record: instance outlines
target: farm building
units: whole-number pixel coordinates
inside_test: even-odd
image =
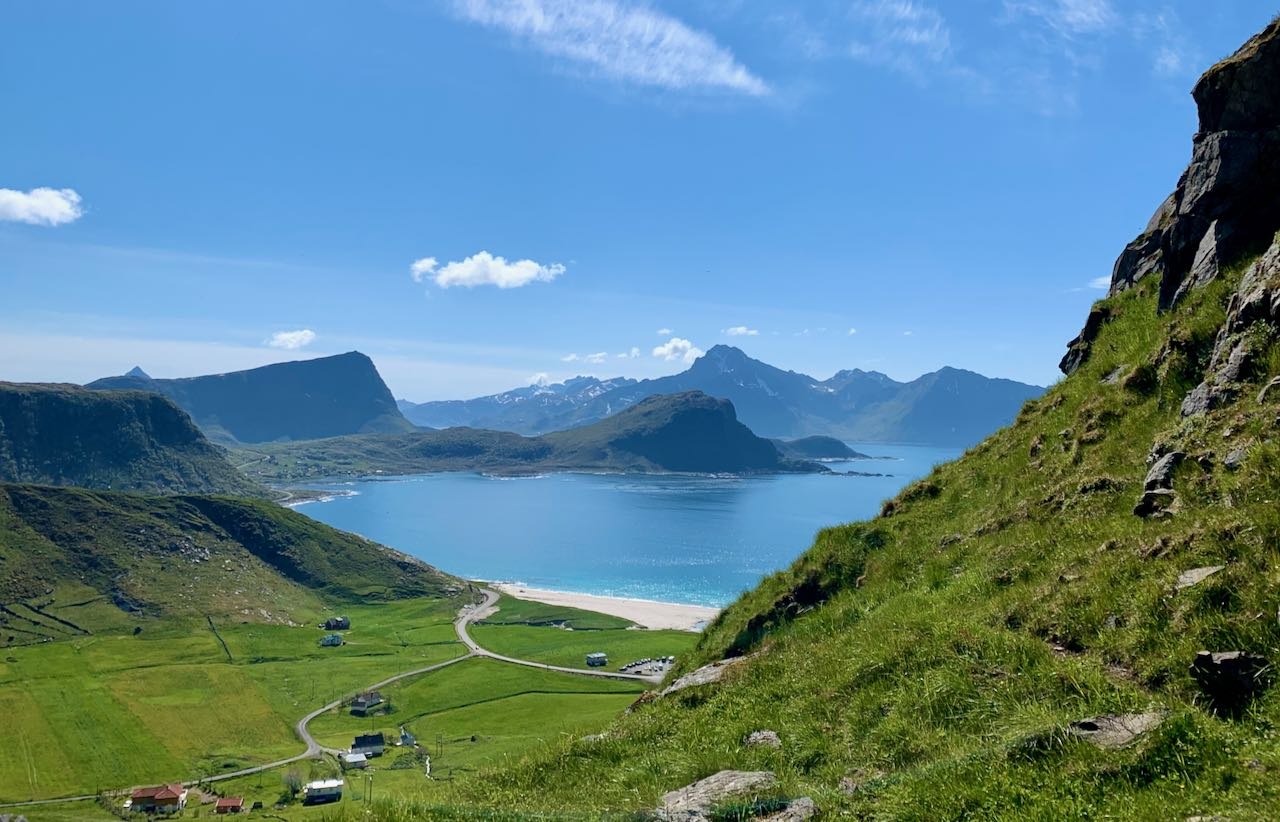
[[[147,787],[135,789],[131,794],[129,808],[133,811],[149,813],[179,813],[185,808],[188,794],[187,789],[180,784],[175,783],[166,785]]]
[[[413,747],[417,744],[415,735],[402,725],[400,728],[400,745],[408,747]]]
[[[343,645],[344,643],[342,636],[338,634],[329,634],[323,637],[322,637],[319,644],[324,647],[337,647]]]
[[[214,810],[215,814],[237,814],[245,811],[245,802],[243,797],[220,797],[216,800]]]
[[[386,703],[382,695],[377,691],[370,691],[364,693],[358,694],[352,701],[350,709],[351,714],[359,716],[366,716],[370,713],[380,708],[385,707]]]
[[[344,783],[341,779],[316,780],[306,784],[303,789],[303,805],[309,805],[336,802],[341,799]]]
[[[368,768],[368,757],[363,753],[344,753],[338,755],[339,762],[343,770],[360,769]]]
[[[591,667],[602,667],[608,665],[608,659],[607,654],[600,652],[586,654],[586,664]]]
[[[347,616],[330,617],[323,623],[321,627],[328,631],[345,630],[350,630],[350,620]]]
[[[362,734],[355,737],[350,750],[351,753],[360,753],[369,756],[381,756],[386,748],[385,735],[381,732]]]

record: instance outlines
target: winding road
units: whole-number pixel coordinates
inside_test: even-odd
[[[499,593],[490,589],[480,589],[484,598],[482,602],[463,607],[453,622],[458,639],[467,649],[467,653],[444,662],[401,673],[365,687],[364,691],[377,690],[402,680],[430,673],[473,658],[487,658],[501,662],[574,675],[657,684],[663,680],[661,675],[644,675],[557,666],[497,654],[482,647],[469,635],[468,626],[486,618],[498,610]],[[344,700],[340,698],[314,710],[296,722],[294,728],[296,734],[306,746],[306,751],[295,756],[236,771],[185,781],[182,785],[189,787],[244,777],[271,770],[305,760],[319,758],[325,753],[339,754],[339,749],[323,747],[309,731],[309,724],[320,716],[341,706]],[[0,804],[0,808],[36,806],[97,799],[96,795],[79,795],[56,798]]]

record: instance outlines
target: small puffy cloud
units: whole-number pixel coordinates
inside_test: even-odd
[[[668,361],[674,361],[681,360],[686,363],[691,363],[705,353],[688,340],[676,337],[672,337],[668,342],[656,347],[652,351],[652,356]]]
[[[410,267],[411,275],[415,282],[422,282],[430,278],[440,289],[458,286],[469,288],[490,285],[503,289],[519,288],[534,282],[550,282],[565,272],[565,266],[559,263],[543,264],[528,259],[512,261],[500,256],[495,256],[486,251],[481,251],[463,260],[451,262],[441,265],[435,257],[425,257],[413,262]]]
[[[847,332],[848,337],[849,336],[853,336],[857,334],[859,331],[855,328],[849,328]]]
[[[75,190],[69,188],[59,189],[40,187],[26,192],[10,189],[0,188],[0,221],[12,221],[36,225],[56,226],[72,222],[82,216],[81,197]]]
[[[737,337],[740,336],[759,336],[760,331],[744,326],[736,326],[721,330],[724,335]]]
[[[903,332],[903,336],[908,337],[913,336],[914,331],[908,330]]]
[[[561,361],[567,363],[579,362],[582,358],[576,353],[572,353],[561,357]]]
[[[1111,283],[1111,276],[1100,276],[1093,279],[1089,282],[1089,288],[1099,290],[1109,290]]]
[[[669,328],[661,328],[656,331],[656,335],[665,337],[674,334],[673,330]]]
[[[608,356],[607,352],[599,352],[583,356],[584,361],[591,364],[601,364],[606,361]]]
[[[528,380],[531,386],[545,386],[550,384],[550,375],[545,372],[540,372],[530,376]]]
[[[623,352],[616,355],[617,359],[635,359],[640,357],[642,353],[640,347],[633,347],[627,352]]]
[[[287,350],[295,350],[303,348],[312,343],[316,338],[316,333],[309,329],[299,329],[301,330],[276,332],[265,342],[269,347]]]

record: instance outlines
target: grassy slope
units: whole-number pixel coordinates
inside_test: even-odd
[[[1278,815],[1280,695],[1271,690],[1238,719],[1220,718],[1207,710],[1186,668],[1200,648],[1280,655],[1280,580],[1273,569],[1280,540],[1280,448],[1273,438],[1277,407],[1256,405],[1257,386],[1280,369],[1280,351],[1271,332],[1260,332],[1258,369],[1235,402],[1190,423],[1179,418],[1179,403],[1199,379],[1237,275],[1198,291],[1174,315],[1156,315],[1154,282],[1106,301],[1113,314],[1085,367],[1025,409],[1014,425],[902,493],[877,520],[825,530],[795,566],[768,579],[713,623],[686,668],[727,655],[765,649],[726,684],[659,701],[619,721],[605,743],[562,743],[519,766],[472,784],[470,800],[492,806],[535,808],[629,808],[651,806],[661,793],[723,768],[769,768],[779,773],[787,793],[813,795],[827,811],[877,818],[1062,817],[1086,813],[1127,818],[1174,818],[1211,811],[1244,820]],[[1217,455],[1210,471],[1189,460],[1175,478],[1182,509],[1169,521],[1133,516],[1153,442],[1177,441],[1193,455]],[[1066,735],[1067,724],[1092,715],[1151,707],[1169,711],[1165,725],[1131,748],[1105,753]],[[1174,581],[1186,569],[1226,562],[1228,569],[1191,589],[1175,592]],[[742,737],[758,728],[775,728],[785,741],[782,751],[744,749]],[[1220,467],[1223,453],[1247,445],[1248,459],[1235,473]],[[850,797],[836,788],[848,775],[867,784]],[[1129,376],[1117,385],[1102,382],[1118,366]]]
[[[535,438],[504,432],[462,428],[401,434],[347,436],[309,442],[258,446],[238,452],[248,475],[271,482],[350,475],[423,473],[429,471],[478,471],[520,473],[562,470],[658,471],[713,473],[746,473],[766,471],[819,471],[819,466],[780,455],[772,443],[758,437],[736,420],[732,404],[696,393],[653,397],[600,422]]]
[[[129,601],[144,614],[235,616],[252,621],[308,621],[324,608],[325,597],[341,601],[446,595],[460,583],[413,559],[266,501],[190,496],[159,497],[40,486],[0,485],[0,602],[14,607],[0,615],[0,629],[12,629],[0,641],[17,644],[44,636],[75,635],[79,631],[38,614],[74,602]]]
[[[0,482],[21,482],[161,493],[210,493],[265,497],[268,491],[242,475],[227,460],[224,450],[210,443],[182,410],[165,398],[145,391],[94,392],[73,385],[0,383]]]

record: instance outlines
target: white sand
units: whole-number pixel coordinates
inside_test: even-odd
[[[629,620],[645,628],[693,631],[699,630],[719,613],[718,609],[702,606],[667,603],[646,600],[609,597],[538,589],[506,583],[492,583],[493,587],[513,597],[564,607],[571,607],[606,614]]]

